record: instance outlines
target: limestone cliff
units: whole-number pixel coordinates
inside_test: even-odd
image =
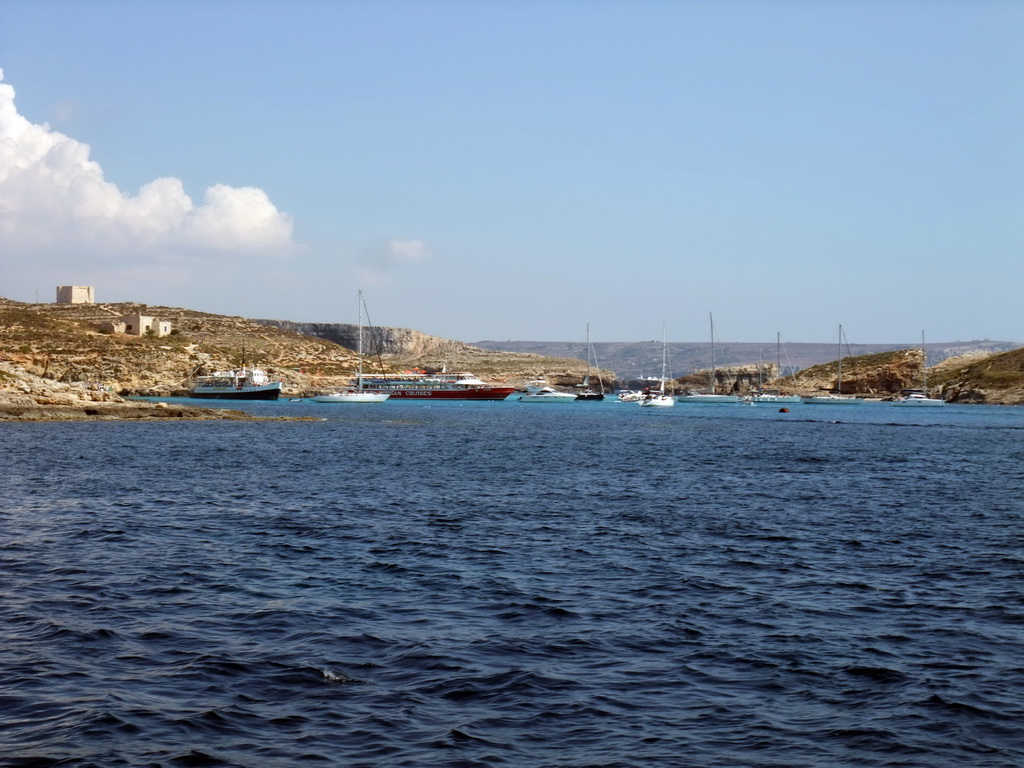
[[[974,403],[993,403],[1011,405],[1024,405],[1024,350],[1018,349],[999,354],[980,357],[973,355],[948,360],[929,371],[929,384],[934,383],[943,398],[951,402]]]
[[[860,356],[842,358],[842,374],[841,393],[868,397],[891,398],[903,389],[921,387],[923,354],[919,348],[913,348]],[[804,395],[819,394],[823,391],[836,391],[839,368],[837,360],[805,369],[781,380],[780,386],[794,393]]]

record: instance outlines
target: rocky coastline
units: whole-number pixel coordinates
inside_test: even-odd
[[[26,372],[7,362],[0,362],[0,421],[74,421],[97,420],[105,421],[148,420],[256,420],[252,415],[237,410],[204,408],[178,404],[129,400],[109,391],[49,380]]]
[[[133,303],[88,305],[27,304],[0,298],[0,420],[167,418],[219,419],[251,418],[238,411],[136,401],[133,397],[168,398],[186,396],[194,376],[255,364],[283,383],[285,397],[307,397],[346,386],[356,371],[357,357],[344,343],[352,343],[350,327],[264,321]],[[589,370],[583,359],[487,349],[403,329],[378,329],[385,352],[365,361],[371,371],[394,374],[409,370],[470,370],[485,380],[521,388],[530,380],[543,379],[553,386],[570,389],[581,383],[587,373],[595,389],[635,388],[638,382],[618,380],[611,370]],[[1024,404],[1024,348],[991,354],[977,352],[948,359],[928,368],[927,381],[930,395],[959,403]],[[920,386],[925,361],[919,349],[910,348],[843,359],[843,393],[890,401],[904,389]],[[806,397],[836,386],[836,361],[810,366],[781,379],[776,365],[758,363],[718,367],[715,390],[744,394],[763,386]],[[158,316],[172,323],[174,332],[161,338],[110,332],[106,320],[131,312]],[[697,371],[675,379],[675,391],[707,389],[710,371]]]

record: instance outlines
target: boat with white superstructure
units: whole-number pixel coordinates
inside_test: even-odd
[[[189,392],[189,397],[200,399],[267,400],[278,400],[283,386],[281,381],[272,381],[265,370],[244,365],[240,369],[220,371],[209,375],[196,377]]]
[[[526,403],[563,403],[572,402],[577,399],[577,395],[556,390],[542,381],[533,381],[527,385],[525,394],[519,396],[518,401]]]
[[[450,373],[444,372],[436,373],[415,372],[371,377],[364,379],[364,390],[389,394],[392,399],[437,400],[504,400],[515,391],[515,387],[484,382],[474,374],[467,372]]]

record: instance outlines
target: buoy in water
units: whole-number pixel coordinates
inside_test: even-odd
[[[779,411],[781,413],[788,413],[790,409],[782,407],[784,408],[780,408]]]

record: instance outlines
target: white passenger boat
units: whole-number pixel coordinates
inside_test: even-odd
[[[188,395],[193,398],[206,399],[269,400],[275,400],[279,398],[282,388],[282,381],[271,381],[266,371],[258,368],[244,366],[240,369],[217,372],[211,375],[196,377]]]

